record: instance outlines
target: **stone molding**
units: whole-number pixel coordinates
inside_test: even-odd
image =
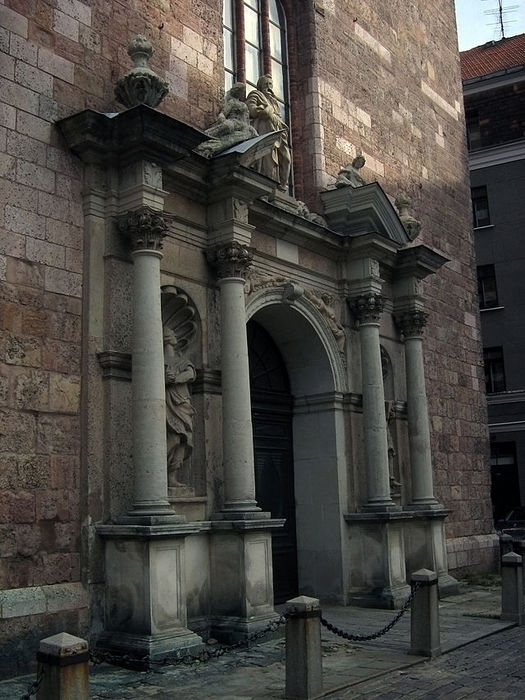
[[[234,240],[233,242],[218,246],[208,250],[207,255],[208,262],[215,268],[219,279],[232,278],[246,278],[247,271],[252,264],[253,258],[253,253],[248,247],[244,246]]]
[[[163,244],[163,240],[166,235],[167,229],[167,225],[162,212],[158,211],[146,206],[143,206],[137,209],[128,211],[118,219],[118,230],[129,239],[132,252],[140,250],[150,250],[161,251]]]
[[[428,318],[428,314],[421,310],[412,310],[396,315],[395,319],[405,338],[414,337],[422,337],[424,328],[426,326]]]
[[[369,323],[379,323],[385,304],[385,299],[382,294],[374,293],[362,294],[349,300],[350,309],[357,318],[360,324]]]

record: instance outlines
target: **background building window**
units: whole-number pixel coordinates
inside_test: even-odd
[[[486,389],[487,393],[493,393],[505,391],[506,389],[504,366],[503,351],[502,347],[484,348],[484,359],[485,375]]]
[[[491,442],[491,454],[490,458],[491,468],[491,494],[494,518],[495,521],[504,518],[510,510],[520,505],[520,492],[518,472],[518,467],[516,457],[516,446],[514,442],[503,443]]]
[[[477,110],[471,110],[466,113],[466,123],[468,146],[468,150],[474,150],[479,148],[482,146],[481,137],[481,130],[479,118],[479,114]]]
[[[473,222],[474,228],[477,228],[490,225],[491,223],[488,203],[487,190],[486,186],[479,186],[471,189],[472,204],[473,210]]]
[[[498,306],[498,297],[494,264],[477,266],[478,292],[480,309],[486,309],[493,308]]]
[[[223,9],[223,29],[225,80],[225,89],[228,90],[235,81],[247,83],[248,92],[255,87],[259,76],[268,73],[272,75],[274,93],[279,102],[283,119],[289,124],[288,74],[285,15],[278,0],[224,0]]]

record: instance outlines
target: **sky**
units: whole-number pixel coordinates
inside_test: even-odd
[[[498,14],[498,0],[455,0],[459,47],[461,51],[480,45],[492,40],[497,40],[501,38]],[[505,27],[505,36],[509,37],[518,34],[525,33],[525,0],[502,0],[504,12],[503,16]],[[486,14],[492,10],[496,10],[496,14]]]

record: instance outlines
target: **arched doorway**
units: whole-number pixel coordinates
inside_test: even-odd
[[[250,381],[255,464],[256,498],[261,510],[271,512],[273,518],[286,518],[284,527],[274,532],[272,539],[272,549],[275,603],[280,603],[297,595],[298,583],[296,530],[293,461],[293,439],[292,434],[293,406],[287,369],[277,347],[268,332],[252,319],[247,326],[250,369]]]

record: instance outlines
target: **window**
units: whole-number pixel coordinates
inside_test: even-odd
[[[520,505],[520,493],[517,461],[516,456],[516,446],[514,442],[505,443],[491,442],[491,453],[490,457],[491,471],[491,494],[494,517],[495,521],[501,520],[507,516],[511,510]]]
[[[288,75],[285,16],[278,0],[224,0],[223,9],[223,24],[225,87],[227,91],[235,81],[246,83],[249,90],[256,87],[258,78],[265,74],[271,74],[273,79],[273,90],[279,102],[283,119],[289,124]]]
[[[479,149],[482,145],[481,138],[481,130],[479,116],[477,109],[466,112],[466,123],[467,133],[468,149],[471,150]]]
[[[494,264],[477,266],[478,292],[480,309],[486,309],[493,308],[498,306],[498,298],[495,271]]]
[[[485,377],[486,389],[487,393],[494,393],[506,391],[503,355],[503,351],[502,347],[484,348],[484,357]]]
[[[486,186],[480,186],[471,188],[472,205],[473,209],[473,222],[474,228],[477,228],[490,225],[491,224],[489,210],[487,192]]]

